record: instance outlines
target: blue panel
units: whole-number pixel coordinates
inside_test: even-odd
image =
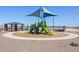
[[[57,16],[52,14],[47,13],[44,13],[43,18],[51,16]]]

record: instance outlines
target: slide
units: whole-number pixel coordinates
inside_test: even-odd
[[[44,30],[47,34],[49,31],[48,27],[44,27],[43,30],[43,32]]]

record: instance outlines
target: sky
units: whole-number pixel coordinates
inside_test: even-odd
[[[41,6],[0,6],[0,24],[2,24],[12,22],[18,22],[22,23],[26,25],[30,25],[36,22],[38,22],[38,19],[40,18],[29,16],[25,16],[27,15],[34,12],[40,8]],[[74,26],[72,27],[77,26],[79,26],[79,7],[77,6],[43,6],[44,7],[50,11],[58,15],[59,16],[54,17],[55,21],[55,25],[58,26]],[[53,24],[53,17],[47,17],[46,20],[48,26],[52,26]]]

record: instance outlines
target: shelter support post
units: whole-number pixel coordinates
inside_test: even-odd
[[[4,31],[8,31],[8,28],[6,27],[8,27],[6,23],[4,26]]]
[[[11,31],[13,31],[13,24],[11,24]]]
[[[21,31],[23,31],[23,29],[24,25],[21,25]]]

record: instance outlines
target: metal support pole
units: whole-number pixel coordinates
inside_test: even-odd
[[[53,32],[54,30],[54,17],[53,19]]]

